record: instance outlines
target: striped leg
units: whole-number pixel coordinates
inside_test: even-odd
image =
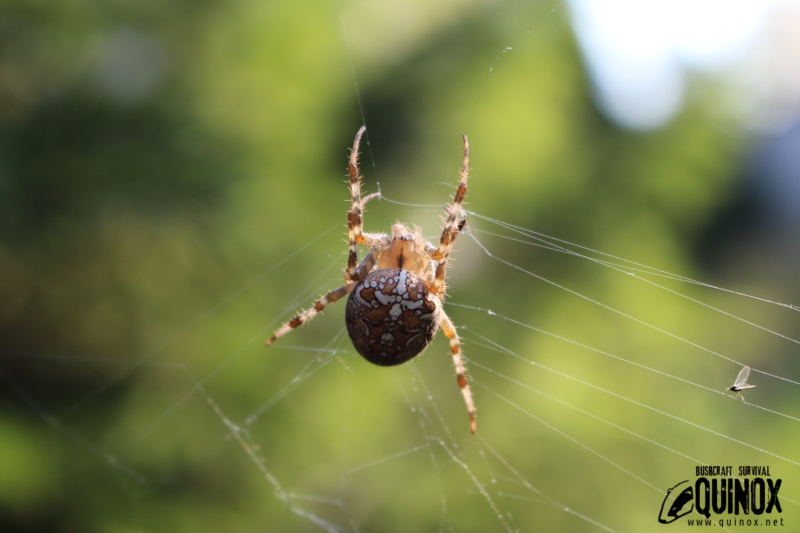
[[[348,214],[348,232],[349,248],[348,263],[345,272],[345,279],[349,281],[356,279],[358,261],[357,250],[359,244],[370,247],[380,244],[388,244],[388,236],[381,234],[364,234],[363,229],[363,214],[366,203],[375,198],[380,196],[380,192],[373,193],[361,199],[361,177],[358,166],[359,145],[367,126],[362,126],[357,132],[351,152],[348,167],[351,198],[351,208]]]
[[[347,295],[352,291],[357,282],[351,281],[345,285],[329,292],[326,296],[317,301],[313,307],[307,310],[302,312],[283,325],[275,332],[271,338],[266,341],[265,345],[269,346],[276,340],[295,328],[302,325],[310,320],[319,313],[323,311],[328,304],[334,302]]]
[[[359,149],[361,138],[367,127],[363,126],[357,132],[351,152],[349,162],[348,169],[351,197],[351,208],[348,214],[348,227],[349,249],[348,263],[344,278],[351,280],[355,272],[358,264],[357,251],[357,246],[363,232],[363,207],[361,197],[361,178],[358,167],[358,163]]]
[[[460,181],[455,193],[452,204],[447,209],[447,216],[438,248],[431,254],[433,259],[439,261],[431,289],[438,294],[444,293],[444,283],[448,259],[455,240],[459,232],[463,227],[465,223],[464,219],[459,220],[462,204],[467,192],[468,169],[469,159],[469,146],[467,137],[463,135],[464,153],[462,167],[460,173]]]
[[[466,370],[461,352],[461,344],[455,328],[452,322],[442,309],[440,312],[442,330],[450,341],[450,346],[457,377],[457,381],[465,401],[469,415],[471,433],[476,433],[476,423],[475,408],[473,402],[471,393],[466,375]]]

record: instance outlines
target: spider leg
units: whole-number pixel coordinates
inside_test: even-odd
[[[444,333],[450,341],[450,346],[457,377],[457,382],[464,398],[469,415],[471,433],[476,433],[476,423],[475,408],[473,402],[471,393],[466,375],[466,369],[461,352],[461,344],[455,328],[449,317],[440,308],[441,328]]]
[[[458,220],[461,212],[461,207],[467,191],[469,155],[469,145],[467,136],[463,136],[464,152],[462,167],[460,173],[460,181],[455,193],[452,204],[447,209],[447,216],[438,248],[431,255],[432,259],[439,261],[431,289],[438,294],[444,293],[444,282],[448,259],[457,235],[466,223],[466,219]]]
[[[356,285],[357,281],[351,281],[343,286],[331,291],[325,296],[320,299],[309,309],[302,312],[283,325],[275,332],[271,338],[266,341],[265,345],[269,346],[278,339],[293,329],[298,327],[309,321],[319,313],[323,311],[328,304],[336,301],[350,293]]]
[[[361,177],[359,172],[358,163],[359,147],[361,138],[366,128],[367,127],[363,126],[357,132],[351,152],[348,167],[349,178],[351,197],[351,208],[348,214],[348,227],[349,249],[348,263],[345,273],[345,278],[349,280],[355,274],[358,262],[357,251],[358,240],[363,232],[362,224],[363,222],[363,205],[361,197]]]
[[[379,251],[377,248],[373,248],[357,268],[354,274],[352,274],[351,280],[355,282],[359,281],[365,277],[373,268],[379,256]]]
[[[351,208],[348,214],[348,232],[349,248],[348,263],[345,272],[345,279],[349,281],[355,279],[358,262],[357,248],[359,244],[370,247],[376,246],[380,244],[387,244],[389,240],[387,236],[382,234],[371,234],[363,232],[363,219],[364,207],[370,200],[381,196],[380,192],[370,194],[363,198],[361,196],[361,177],[358,165],[359,148],[361,139],[367,127],[363,125],[357,132],[349,160],[348,169],[351,197]]]

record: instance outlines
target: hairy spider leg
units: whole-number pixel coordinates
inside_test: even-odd
[[[472,396],[466,375],[466,369],[461,352],[461,346],[459,338],[455,328],[452,322],[443,309],[440,309],[441,329],[450,341],[450,346],[457,377],[457,382],[460,388],[466,404],[469,415],[471,433],[476,434],[476,422],[475,407],[473,403]]]
[[[298,327],[309,321],[324,309],[328,304],[336,301],[349,294],[356,285],[357,281],[351,281],[345,285],[331,291],[325,296],[320,299],[310,308],[293,317],[289,322],[285,323],[275,332],[271,338],[266,341],[265,346],[269,346],[278,339],[293,329]]]
[[[374,198],[380,196],[379,192],[371,194],[361,199],[361,177],[358,165],[359,148],[361,139],[367,127],[363,125],[357,132],[349,160],[348,169],[351,197],[351,208],[348,214],[348,233],[349,247],[348,262],[345,272],[345,279],[349,281],[362,279],[358,275],[357,269],[358,259],[358,245],[373,247],[379,245],[388,245],[390,241],[389,237],[384,234],[369,234],[363,232],[363,216],[365,204]],[[363,272],[362,277],[367,273]]]
[[[264,345],[269,346],[279,338],[294,329],[313,319],[316,315],[323,311],[327,305],[336,301],[349,294],[353,289],[359,280],[363,278],[373,267],[377,258],[377,252],[372,250],[356,270],[355,279],[340,287],[331,291],[315,303],[313,307],[303,311],[281,326]]]
[[[460,181],[453,198],[453,202],[447,210],[447,216],[438,248],[431,254],[431,258],[438,261],[434,280],[430,288],[434,292],[441,295],[444,291],[445,276],[449,256],[458,233],[463,227],[466,220],[458,221],[462,204],[467,192],[467,188],[469,157],[469,145],[467,135],[463,136],[464,152],[462,167],[460,173]]]

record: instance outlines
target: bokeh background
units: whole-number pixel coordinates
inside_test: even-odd
[[[768,464],[784,481],[783,495],[798,501],[799,404],[796,385],[755,372],[798,380],[797,310],[670,279],[651,278],[684,295],[790,337],[767,332],[596,263],[534,245],[532,230],[694,279],[782,303],[800,303],[800,69],[800,9],[797,2],[741,2],[287,1],[279,0],[114,2],[5,0],[0,12],[0,531],[499,531],[654,530],[663,492],[704,464]],[[368,231],[387,231],[395,220],[420,225],[432,240],[457,177],[463,133],[472,145],[468,232],[456,243],[446,310],[460,329],[479,413],[479,434],[471,437],[445,341],[438,337],[422,357],[397,369],[378,369],[361,360],[344,335],[341,303],[266,350],[262,342],[292,313],[343,282],[347,150],[362,122],[369,128],[361,159],[366,191],[382,190],[365,215]],[[650,371],[646,367],[720,391],[730,384],[743,363],[755,368],[748,400],[788,416],[775,415]],[[800,524],[800,509],[787,502],[785,518]],[[594,304],[558,286],[567,287],[624,313]]]

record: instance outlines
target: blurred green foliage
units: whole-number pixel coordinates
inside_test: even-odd
[[[386,3],[240,2],[42,2],[10,0],[0,8],[0,374],[1,383],[0,531],[309,531],[315,517],[358,531],[486,530],[502,527],[470,476],[486,481],[502,469],[495,456],[458,433],[459,451],[432,444],[440,415],[456,433],[467,427],[443,341],[439,338],[420,361],[398,370],[378,369],[360,361],[342,335],[341,309],[332,309],[267,352],[262,345],[272,329],[319,294],[341,284],[347,191],[344,168],[354,133],[364,118],[370,139],[361,156],[366,188],[397,202],[434,206],[426,209],[375,200],[367,212],[367,230],[384,231],[397,219],[421,225],[432,238],[438,230],[437,212],[451,192],[460,160],[460,135],[468,133],[472,147],[469,210],[691,276],[699,272],[693,245],[734,192],[741,139],[712,128],[697,100],[665,130],[644,134],[618,130],[596,112],[563,9],[515,3],[416,2],[400,8]],[[466,331],[481,429],[525,479],[611,527],[636,531],[655,525],[655,511],[615,515],[608,491],[638,492],[628,486],[603,487],[603,463],[593,456],[577,461],[565,441],[490,392],[503,391],[514,404],[531,403],[531,390],[506,385],[482,367],[531,385],[543,379],[529,364],[479,347],[481,337],[548,365],[601,382],[613,375],[629,380],[630,368],[593,359],[579,349],[483,314],[452,306],[448,311]],[[654,345],[652,336],[628,328],[615,315],[570,299],[569,295],[492,261],[467,237],[461,237],[451,275],[450,301],[491,310],[609,351],[662,357],[673,371],[695,367],[668,359],[686,346]],[[697,327],[696,306],[642,293],[598,267],[481,234],[495,229],[476,218],[469,223],[493,254],[669,329],[712,343],[716,330]],[[592,427],[592,447],[626,453],[633,473],[669,472],[672,463],[657,452],[642,452],[604,426]],[[586,524],[554,507],[522,501],[510,521],[520,530],[574,530]],[[652,418],[572,384],[561,384],[561,394],[647,426]],[[578,431],[570,417],[548,410],[564,432]],[[402,450],[415,450],[405,462],[387,460]],[[244,424],[239,434],[224,424]]]

